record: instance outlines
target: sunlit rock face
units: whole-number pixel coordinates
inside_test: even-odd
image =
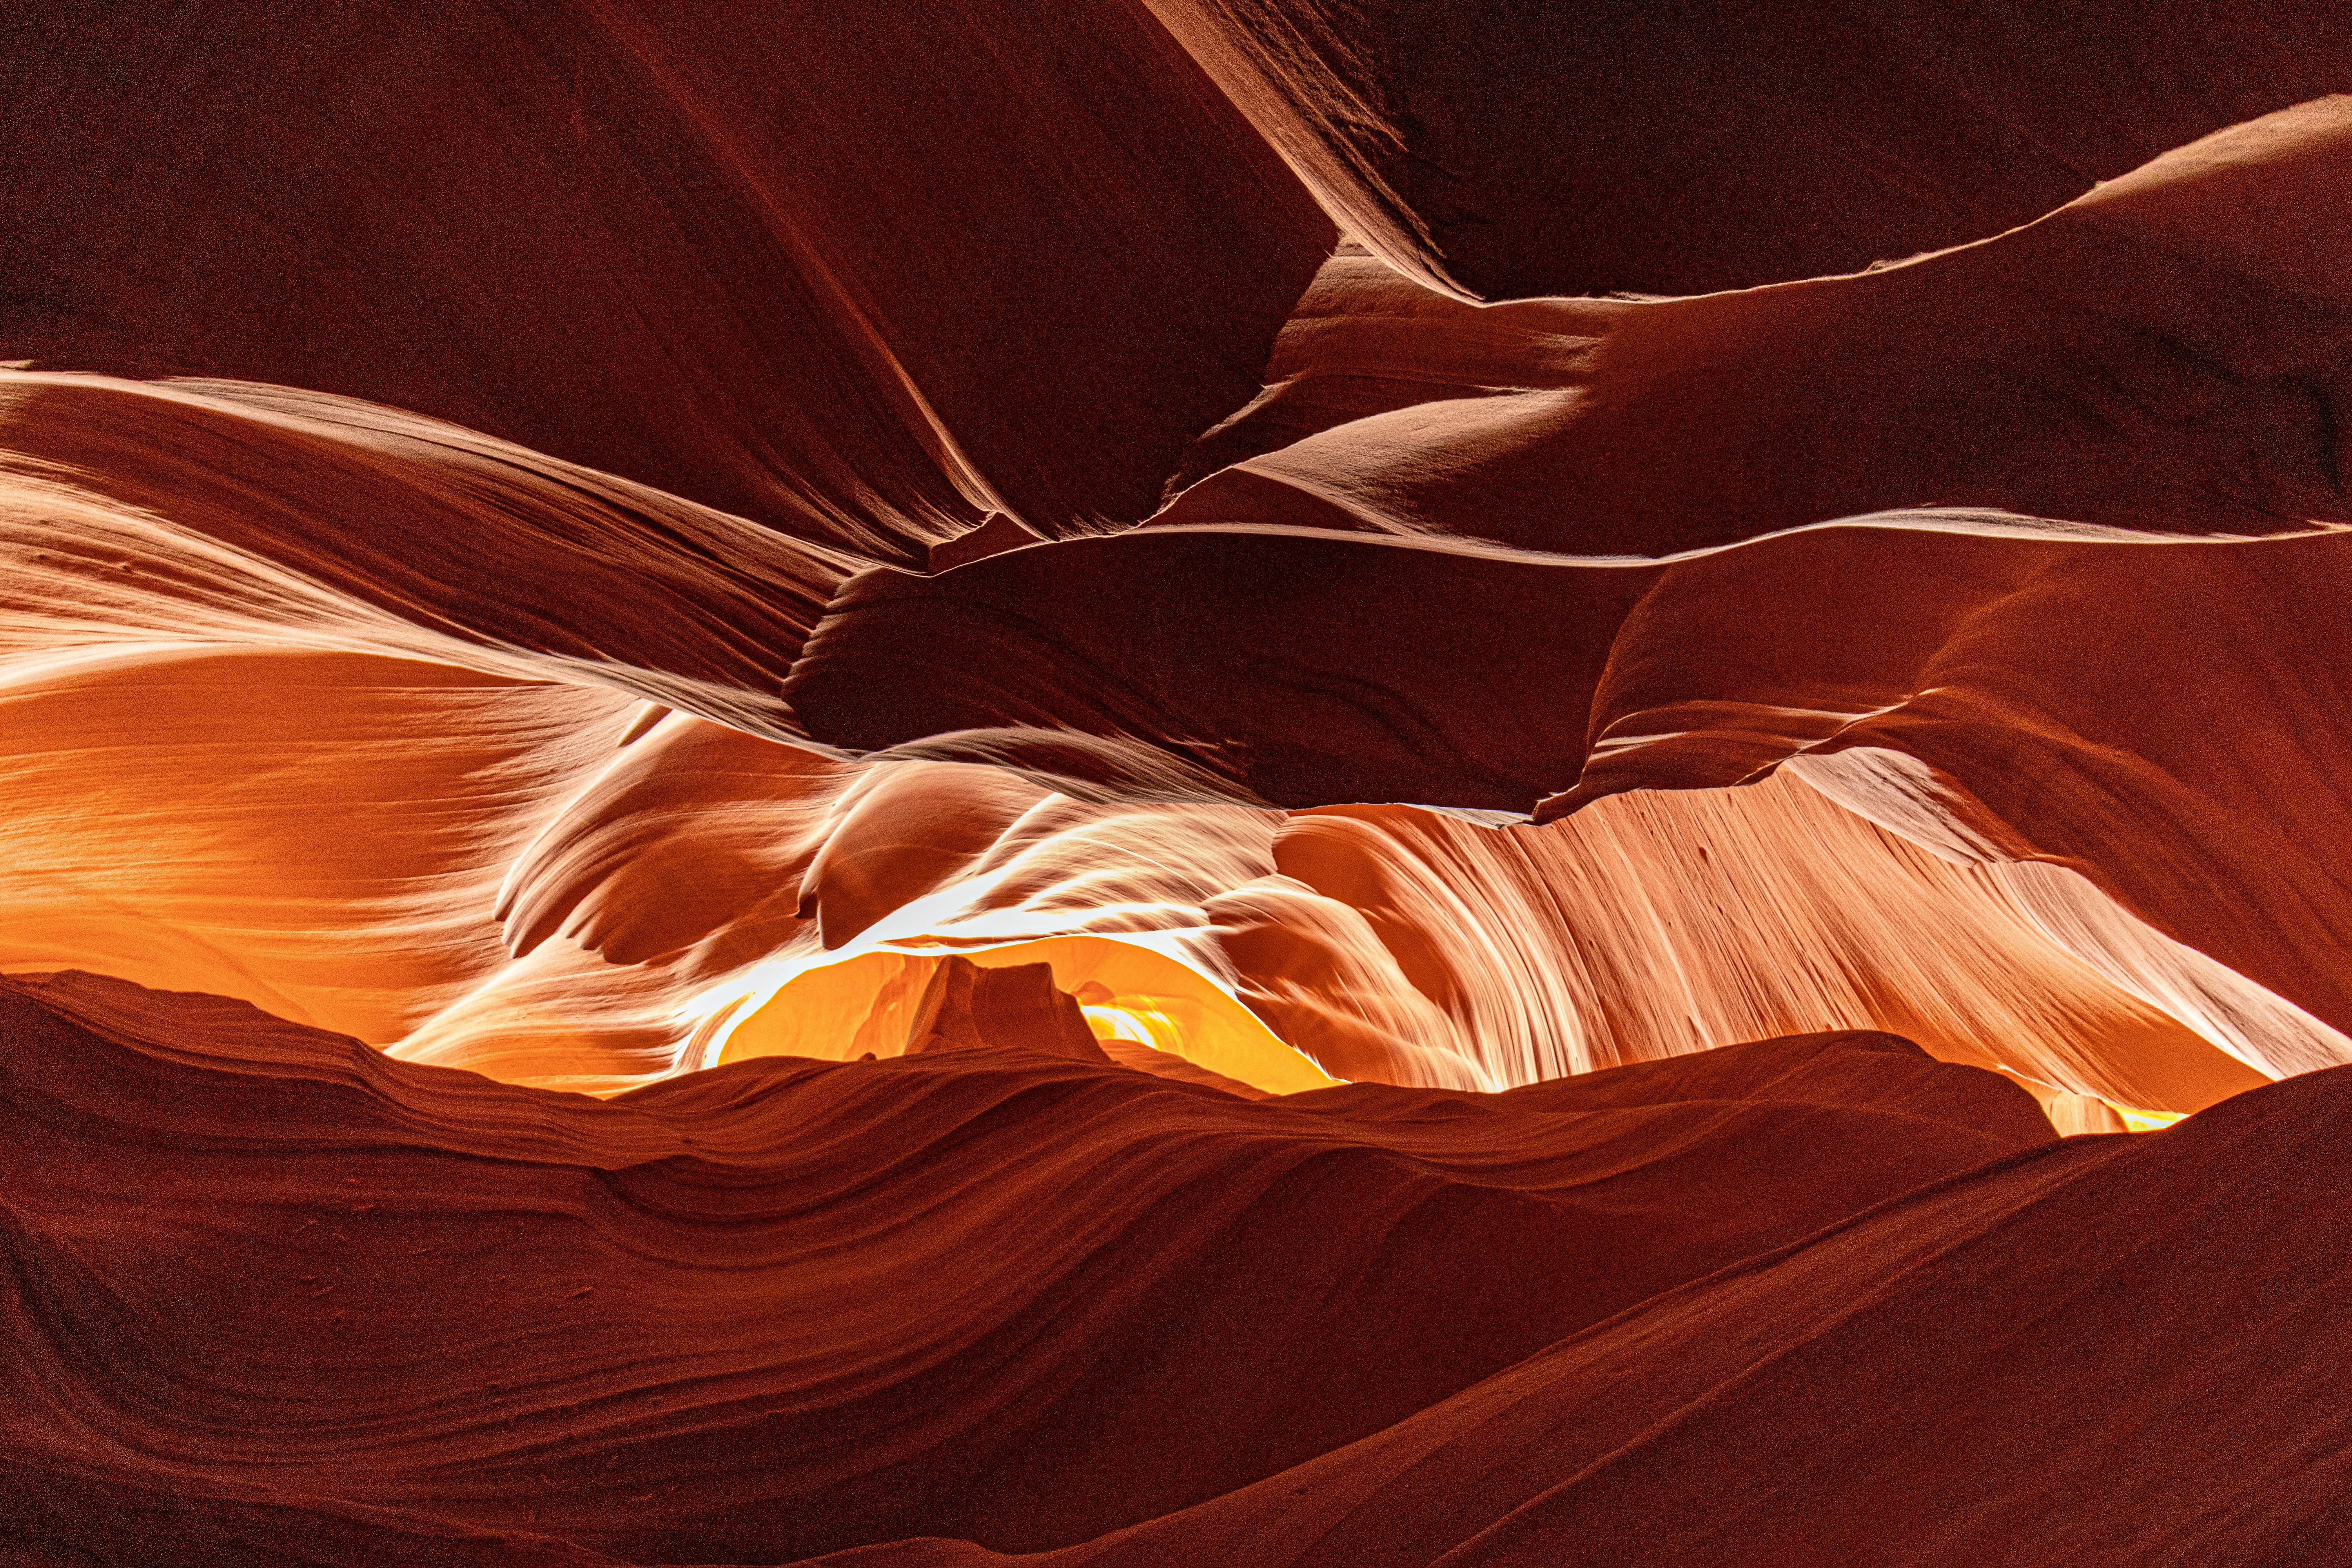
[[[2352,658],[2352,23],[2341,6],[1365,5],[1260,0],[933,6],[137,4],[0,18],[0,1559],[43,1564],[978,1564],[2334,1563],[2352,1559],[2347,1401]]]

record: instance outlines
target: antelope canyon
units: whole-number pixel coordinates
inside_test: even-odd
[[[68,0],[0,14],[0,1563],[15,1568],[1554,1566],[2352,1568],[2352,11],[2330,0],[863,0],[845,5],[617,0]]]

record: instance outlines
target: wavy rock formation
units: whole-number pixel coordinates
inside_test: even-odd
[[[409,408],[811,537],[898,555],[1003,509],[1050,529],[1139,514],[1185,439],[1247,397],[1266,342],[1328,244],[1330,224],[1138,0],[1096,6],[878,5],[781,24],[761,6],[564,1],[493,12],[442,0],[383,6],[343,0],[295,14],[248,0],[193,14],[163,0],[0,21],[0,85],[21,110],[0,134],[0,198],[19,227],[0,270],[11,356],[58,369],[221,377],[295,386]]]
[[[2314,1564],[2342,1561],[2348,1433],[2330,1339],[2344,1331],[2342,1185],[2316,1173],[2339,1157],[2348,1075],[2339,1070],[2261,1089],[2157,1138],[2064,1140],[1920,1189],[1792,1246],[1663,1294],[1360,1443],[1211,1502],[1031,1562],[1124,1565],[1215,1559],[1250,1564],[1581,1564],[1864,1560],[1954,1565],[2007,1559]],[[913,1542],[831,1561],[960,1568],[1006,1560],[967,1544]],[[2123,1474],[2146,1483],[2128,1505],[2114,1500]]]
[[[2338,1563],[2352,1551],[2341,1377],[2352,820],[2352,99],[2336,6],[1505,5],[1181,0],[760,9],[731,1],[181,6],[141,1],[0,20],[0,1557],[26,1564],[989,1564]]]
[[[390,1511],[405,1529],[542,1532],[641,1561],[773,1561],[891,1535],[946,1534],[1017,1549],[1061,1544],[1206,1500],[1384,1427],[1591,1322],[1913,1187],[2052,1138],[2030,1096],[1881,1035],[1775,1041],[1479,1098],[1359,1085],[1264,1102],[998,1043],[980,1005],[947,1029],[983,1034],[889,1062],[749,1062],[596,1104],[384,1059],[359,1045],[209,999],[68,975],[11,985],[5,1001],[14,1415],[18,1466],[179,1494],[176,1543],[142,1539],[137,1513],[84,1521],[39,1484],[20,1505],[44,1547],[134,1563],[172,1552],[294,1549],[236,1504],[264,1495],[297,1516]],[[1739,1193],[1701,1221],[1693,1196]]]
[[[2325,0],[2229,0],[2218,5],[2080,0],[2057,9],[2016,0],[1968,7],[1812,0],[1591,0],[1552,6],[1471,0],[1440,8],[1397,0],[1150,0],[1150,5],[1333,214],[1402,275],[1465,299],[1628,291],[1687,295],[1843,271],[1973,240],[2023,223],[2166,152],[2227,126],[2352,87],[2352,22]]]
[[[2345,733],[2331,584],[2347,562],[2343,519],[2336,430],[2352,368],[2342,275],[2323,264],[2352,153],[2352,100],[2331,100],[2216,135],[2009,237],[1867,276],[1662,304],[1521,303],[1490,313],[1434,302],[1392,331],[1299,331],[1298,364],[1260,406],[1280,410],[1287,388],[1317,434],[1200,480],[1150,530],[995,555],[929,579],[882,569],[850,582],[785,686],[811,733],[853,746],[1060,727],[1158,741],[1195,778],[1288,806],[1388,799],[1554,817],[1624,789],[1740,785],[1802,756],[1846,804],[1914,838],[2074,868],[2146,921],[2339,1027],[2352,1017],[2333,934],[2352,915],[2330,847],[2352,828],[2316,738]],[[1937,384],[1937,410],[1978,442],[1957,468],[1908,460],[1924,418],[1853,428],[1826,458],[1780,421],[1824,428],[1782,389],[1805,378],[1834,411],[1864,408],[1852,385],[1759,325],[1791,311],[1892,337],[1872,357]],[[1969,298],[1937,269],[2050,289],[2053,256],[2105,268],[2115,353],[2042,311],[2009,327],[2026,353],[1992,352],[1863,300],[1890,285],[1946,304]],[[1314,355],[1331,342],[1343,384],[1384,348],[1391,379],[1411,380],[1423,336],[1495,358],[1531,338],[1561,353],[1561,390],[1447,398],[1455,368],[1404,407],[1367,413],[1318,388]],[[1667,517],[1713,520],[1717,535],[1658,530],[1604,489],[1613,473],[1665,479],[1655,503]],[[1995,399],[2023,421],[2042,405],[2074,414],[2021,443],[1977,417]],[[2294,190],[2330,215],[2263,244]],[[1595,342],[1576,325],[1591,310],[1657,323]],[[2283,765],[2313,781],[2283,806],[2273,782]],[[1937,510],[1856,518],[1908,498]],[[1676,461],[1677,420],[1706,433]],[[1703,360],[1682,340],[1712,326]],[[1347,468],[1346,491],[1316,465]]]

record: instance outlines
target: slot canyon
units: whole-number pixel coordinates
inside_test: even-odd
[[[0,1568],[2352,1568],[2352,9],[2338,0],[63,0],[0,13]]]

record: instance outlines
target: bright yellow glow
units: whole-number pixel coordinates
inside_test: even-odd
[[[1160,1049],[1168,1049],[1155,1037],[1155,1030],[1135,1004],[1136,998],[1113,998],[1113,1004],[1084,1006],[1081,1010],[1092,1033],[1099,1039],[1132,1041]]]
[[[2121,1118],[2129,1131],[2143,1132],[2161,1130],[2179,1122],[2188,1113],[2150,1110],[2109,1100],[2105,1102]]]
[[[955,949],[955,954],[988,968],[1047,962],[1058,987],[1077,996],[1097,1037],[1135,1040],[1275,1094],[1296,1092],[1339,1083],[1275,1034],[1244,1005],[1199,972],[1149,948],[1104,937],[1066,935],[990,948]],[[902,1055],[916,1005],[943,953],[883,949],[806,970],[789,980],[729,1032],[718,1062],[779,1054],[840,1060]]]

